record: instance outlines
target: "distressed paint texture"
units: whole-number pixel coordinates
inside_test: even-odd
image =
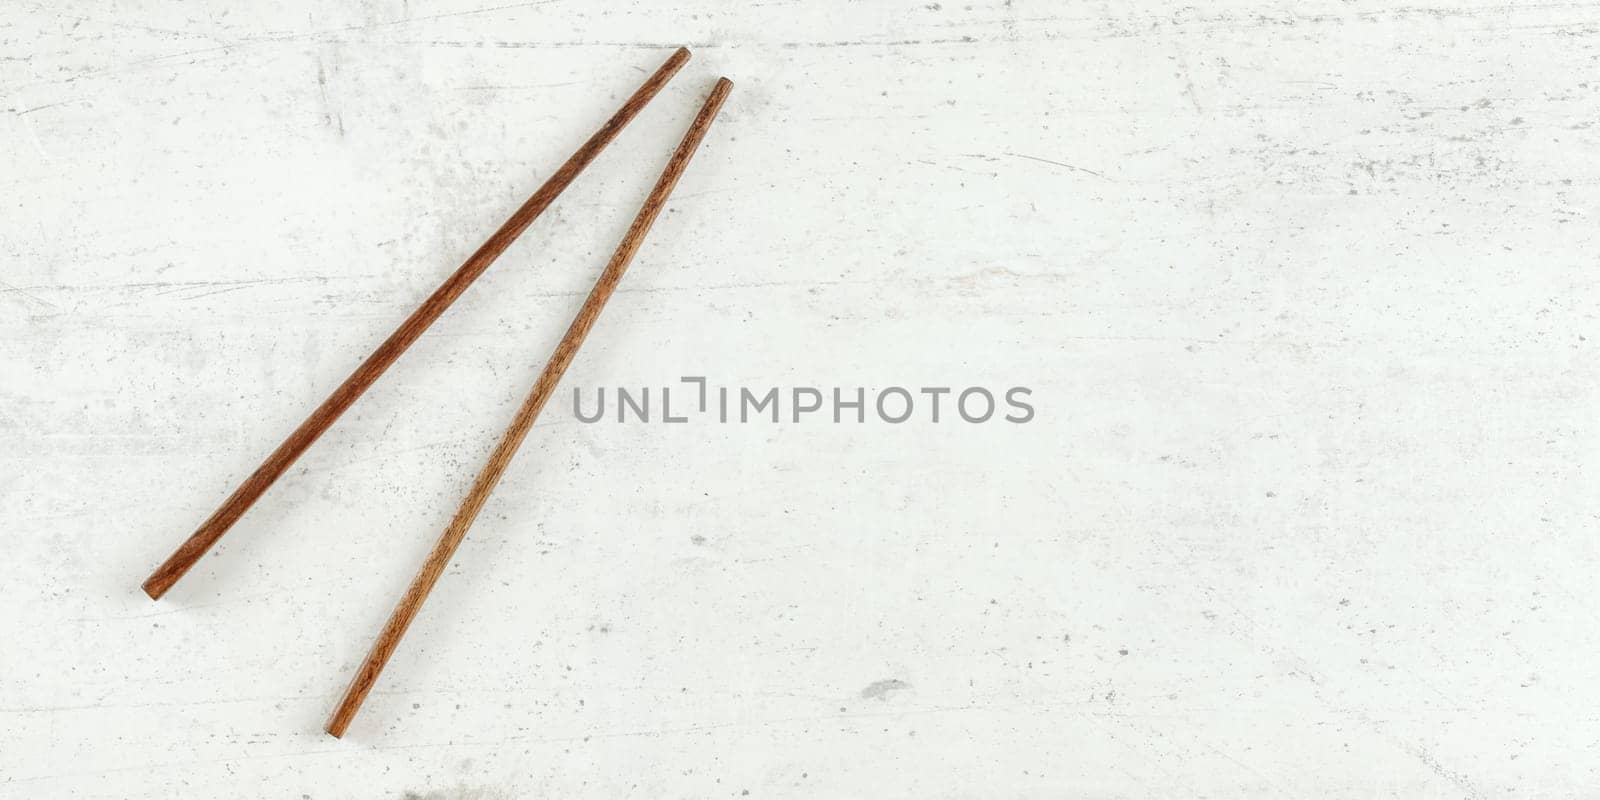
[[[0,7],[0,777],[3,797],[1180,797],[1467,798],[1583,796],[1600,786],[1597,404],[1600,5],[1233,1],[1199,7],[1143,2],[433,2],[13,2]],[[1039,415],[1029,424],[580,424],[561,403],[537,426],[345,742],[321,734],[322,719],[568,320],[702,95],[720,73],[739,88],[564,385],[663,386],[689,374],[736,386],[1032,386]],[[146,600],[138,581],[678,43],[696,59],[594,167],[160,605]]]

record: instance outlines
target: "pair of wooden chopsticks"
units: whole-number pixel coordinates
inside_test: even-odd
[[[690,58],[689,50],[680,47],[542,186],[348,377],[224,502],[142,585],[152,599],[160,599],[294,462],[465,291],[598,155],[662,88]],[[718,79],[576,316],[460,506],[372,646],[325,728],[335,738],[343,735],[426,598],[488,498],[578,350],[669,197],[731,89],[729,79]]]

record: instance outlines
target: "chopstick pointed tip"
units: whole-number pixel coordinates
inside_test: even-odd
[[[153,601],[159,601],[170,587],[172,582],[168,580],[162,580],[159,575],[153,575],[142,583],[140,589]]]

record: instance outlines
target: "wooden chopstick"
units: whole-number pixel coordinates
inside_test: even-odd
[[[148,577],[141,587],[153,599],[159,599],[232,527],[273,483],[391,366],[454,301],[529,227],[665,85],[690,58],[689,50],[680,47],[641,85],[606,123],[574,152],[485,243],[383,342],[331,395],[306,418],[185,542]]]
[[[724,77],[717,82],[561,341],[443,534],[439,538],[371,648],[324,729],[334,737],[342,737],[428,595],[498,482],[609,298],[695,152],[733,84]]]

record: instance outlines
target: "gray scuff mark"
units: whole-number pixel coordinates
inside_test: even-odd
[[[463,785],[459,785],[452,788],[434,790],[425,792],[411,791],[405,792],[402,796],[403,800],[507,800],[513,796],[510,792],[502,788],[494,786],[485,786],[475,787]]]
[[[1178,77],[1183,81],[1183,88],[1181,92],[1189,101],[1197,114],[1204,114],[1205,112],[1199,101],[1188,60],[1182,49],[1178,47],[1175,59],[1179,68]]]
[[[56,160],[44,145],[44,140],[39,134],[32,119],[26,116],[30,112],[58,104],[53,103],[36,106],[31,106],[20,91],[14,91],[9,94],[13,98],[12,106],[17,109],[27,109],[16,113],[16,117],[27,134],[41,160],[47,164],[55,164]]]
[[[886,700],[890,693],[910,688],[910,684],[900,679],[884,679],[872,683],[860,692],[860,697],[867,699],[873,699]]]
[[[1468,776],[1458,771],[1447,769],[1427,750],[1419,744],[1401,741],[1397,743],[1400,748],[1428,768],[1431,772],[1462,790],[1468,800],[1475,800],[1485,795]]]
[[[1018,153],[1007,152],[1006,155],[1011,157],[1029,160],[1052,165],[1087,174],[1103,180],[1112,181],[1107,176],[1100,172],[1064,162]]]
[[[70,100],[64,100],[37,106],[14,112],[18,115],[16,116],[21,116],[38,111],[61,106],[74,101]]]
[[[57,309],[60,307],[51,302],[29,292],[23,287],[19,287],[0,281],[0,294],[14,294],[36,302],[52,309]]]
[[[319,98],[322,111],[323,122],[326,127],[335,128],[340,138],[345,138],[345,129],[341,112],[336,109],[330,98],[328,90],[328,75],[326,63],[320,54],[317,58],[317,78]]]

